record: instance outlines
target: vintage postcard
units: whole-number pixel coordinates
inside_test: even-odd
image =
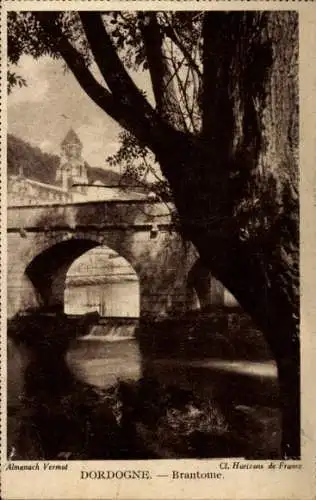
[[[316,238],[314,217],[316,138],[316,4],[311,1],[115,1],[3,0],[1,6],[1,497],[6,500],[171,499],[283,499],[312,500],[316,496],[315,329]]]

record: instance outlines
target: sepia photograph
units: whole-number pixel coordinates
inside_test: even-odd
[[[316,10],[304,5],[259,2],[226,4],[169,2],[43,2],[6,0],[2,6],[1,161],[1,460],[2,496],[5,500],[162,499],[311,499],[316,491],[314,397],[313,282],[316,270],[313,215],[315,124]]]
[[[8,12],[7,24],[8,90],[7,175],[7,459],[12,460],[122,460],[181,458],[300,459],[299,210],[299,156],[298,13],[294,11],[48,11]]]

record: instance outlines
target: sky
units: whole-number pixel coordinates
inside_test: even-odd
[[[22,57],[15,71],[26,79],[28,86],[20,88],[16,87],[8,97],[8,129],[10,133],[36,146],[40,147],[43,151],[55,154],[60,154],[60,144],[70,127],[74,129],[83,143],[83,158],[92,166],[110,168],[106,163],[106,157],[116,152],[119,146],[118,137],[120,127],[85,94],[69,70],[65,70],[63,62],[46,56],[36,60],[29,56]],[[145,91],[150,94],[147,74],[139,72],[137,75],[133,75],[137,84]]]

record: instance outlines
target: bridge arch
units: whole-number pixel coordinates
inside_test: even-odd
[[[59,235],[58,241],[55,241],[52,245],[48,246],[35,256],[27,266],[25,270],[25,274],[32,284],[40,306],[51,308],[58,310],[64,310],[64,297],[67,273],[75,261],[91,250],[97,248],[107,248],[126,260],[137,275],[133,265],[122,255],[114,249],[104,244],[104,238],[100,237],[89,237],[77,234],[75,238],[67,235]]]
[[[37,308],[44,304],[62,307],[63,297],[61,292],[57,301],[52,300],[58,285],[64,283],[65,276],[72,262],[86,251],[104,245],[120,255],[133,267],[139,279],[140,307],[140,316],[154,318],[182,314],[186,307],[186,290],[187,274],[192,264],[194,250],[187,246],[176,232],[161,229],[152,234],[151,227],[100,228],[91,226],[82,229],[65,227],[61,225],[51,228],[42,226],[34,230],[31,228],[22,232],[18,229],[12,228],[8,235],[8,304],[7,313],[9,318],[30,308]]]
[[[198,310],[200,309],[207,310],[215,306],[223,306],[234,307],[238,306],[238,303],[233,295],[212,275],[210,271],[203,263],[201,259],[197,259],[192,266],[188,273],[187,282],[187,310]]]
[[[130,263],[116,252],[104,245],[99,245],[86,252],[72,262],[67,272],[64,287],[64,312],[67,314],[84,314],[90,312],[97,311],[102,318],[138,318],[140,311],[140,304],[139,277]]]

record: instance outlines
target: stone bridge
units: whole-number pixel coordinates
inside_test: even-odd
[[[115,251],[129,262],[137,274],[140,288],[140,316],[157,317],[181,314],[187,307],[187,278],[196,258],[196,252],[192,245],[184,242],[172,224],[170,212],[165,204],[149,200],[123,201],[110,200],[84,203],[9,207],[7,211],[7,281],[8,285],[7,296],[8,318],[31,307],[47,306],[52,307],[63,307],[65,282],[68,269],[74,260],[87,251],[97,246],[104,245]]]

